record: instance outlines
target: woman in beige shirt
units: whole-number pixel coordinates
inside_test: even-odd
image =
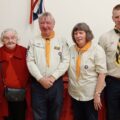
[[[98,120],[98,114],[97,110],[100,109],[101,109],[102,106],[100,96],[101,93],[104,88],[105,84],[104,77],[105,79],[106,67],[106,57],[104,51],[96,42],[92,40],[93,38],[93,34],[89,27],[86,23],[79,23],[75,25],[72,31],[72,37],[75,44],[76,45],[71,46],[70,51],[70,64],[68,72],[69,78],[69,83],[68,90],[70,95],[72,99],[73,110],[74,116],[74,120]]]

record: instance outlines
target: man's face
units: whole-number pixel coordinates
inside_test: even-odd
[[[120,29],[120,10],[115,10],[114,9],[112,18],[115,24],[116,28]]]
[[[3,44],[9,49],[14,49],[16,46],[17,42],[17,38],[14,32],[9,31],[5,33],[3,39]]]
[[[48,16],[49,17],[44,17],[40,19],[39,24],[39,25],[41,32],[44,36],[45,37],[51,36],[50,35],[53,31],[54,25],[54,21]]]

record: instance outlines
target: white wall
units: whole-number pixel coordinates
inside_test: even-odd
[[[120,1],[118,0],[45,0],[45,5],[46,11],[48,11],[52,13],[56,20],[55,32],[59,33],[68,39],[68,41],[71,41],[71,31],[74,25],[79,22],[86,22],[91,28],[95,36],[96,40],[97,41],[100,35],[105,32],[114,27],[114,25],[111,18],[112,14],[112,9],[115,5],[120,3]],[[0,21],[0,34],[4,29],[9,28],[13,28],[17,30],[21,39],[20,42],[21,45],[27,46],[29,40],[34,38],[34,34],[35,35],[39,33],[38,24],[36,20],[33,25],[30,25],[29,22],[30,2],[30,0],[0,0],[0,16],[1,14]]]

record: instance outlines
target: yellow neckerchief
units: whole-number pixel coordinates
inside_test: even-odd
[[[76,58],[76,75],[77,81],[80,75],[80,67],[81,61],[81,57],[80,53],[83,53],[89,49],[91,45],[91,40],[89,43],[88,41],[84,47],[80,48],[76,45],[75,47],[77,52],[78,52],[78,54]]]
[[[49,35],[51,36],[47,37],[43,36],[43,33],[42,36],[45,40],[45,45],[46,59],[46,63],[49,68],[50,64],[50,41],[53,37],[54,38],[55,35],[54,31]]]

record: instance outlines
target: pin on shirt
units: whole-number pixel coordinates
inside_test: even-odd
[[[85,65],[84,68],[87,69],[88,69],[88,65]]]
[[[62,52],[58,52],[59,57],[60,55],[60,59],[62,62]]]

